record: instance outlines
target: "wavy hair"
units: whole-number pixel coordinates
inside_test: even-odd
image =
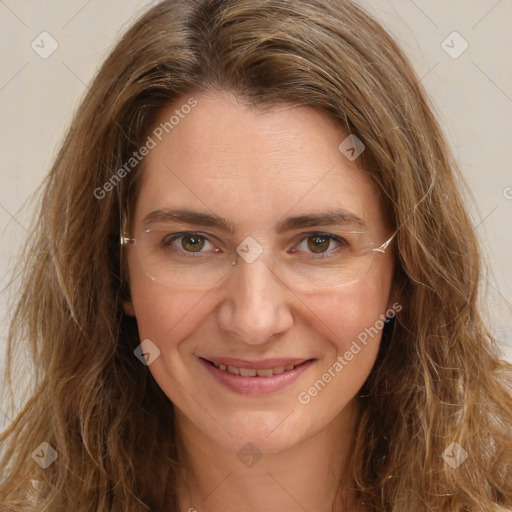
[[[346,133],[355,134],[367,146],[361,162],[381,194],[391,221],[398,231],[395,284],[404,308],[382,340],[378,358],[360,393],[361,411],[348,473],[364,509],[376,512],[436,511],[441,512],[484,512],[512,510],[511,366],[500,360],[498,345],[485,326],[480,303],[481,261],[474,233],[463,199],[461,177],[419,78],[391,36],[359,6],[348,0],[165,0],[148,10],[123,36],[99,70],[77,112],[45,183],[37,217],[26,247],[8,341],[6,391],[13,407],[12,386],[24,372],[14,361],[21,356],[23,368],[33,366],[33,376],[13,421],[1,434],[0,507],[15,511],[178,511],[176,486],[180,471],[172,403],[132,353],[140,342],[135,320],[123,313],[122,302],[129,292],[122,270],[119,237],[121,215],[135,199],[141,163],[100,196],[98,192],[144,143],[158,112],[171,102],[207,91],[230,91],[247,104],[264,111],[284,102],[324,110]],[[39,468],[30,455],[43,441],[55,448],[59,458],[46,469]],[[468,453],[468,460],[454,470],[442,459],[442,452],[455,441]]]

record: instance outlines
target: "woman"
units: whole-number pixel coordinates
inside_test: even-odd
[[[29,345],[38,372],[31,397],[4,434],[0,505],[9,510],[230,511],[469,511],[512,510],[512,465],[510,367],[499,359],[495,343],[481,320],[477,293],[481,264],[471,224],[461,199],[457,170],[416,75],[395,42],[362,9],[348,1],[168,0],[152,8],[125,35],[102,66],[79,110],[47,181],[38,224],[28,246],[23,289],[11,330],[10,350]]]

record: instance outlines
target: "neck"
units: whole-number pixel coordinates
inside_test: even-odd
[[[237,456],[237,450],[229,450],[215,443],[186,418],[180,411],[176,410],[177,429],[184,480],[178,482],[179,512],[256,512],[282,510],[289,512],[303,512],[307,510],[318,512],[333,512],[332,503],[347,503],[349,508],[338,505],[337,511],[355,511],[356,495],[346,489],[338,490],[340,483],[345,477],[344,466],[350,456],[359,411],[358,403],[355,399],[347,405],[324,429],[289,449],[275,453],[263,453],[258,461],[250,465],[243,464]]]

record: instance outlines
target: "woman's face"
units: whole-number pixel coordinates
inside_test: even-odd
[[[338,147],[347,136],[335,127],[325,114],[308,107],[283,107],[266,114],[242,105],[226,92],[195,95],[196,104],[187,97],[161,112],[151,137],[131,226],[136,243],[126,247],[132,302],[125,303],[125,311],[136,316],[143,345],[153,377],[177,409],[178,419],[219,445],[235,451],[249,441],[264,452],[285,450],[319,433],[357,403],[357,393],[368,376],[378,352],[384,315],[392,304],[391,294],[393,259],[391,252],[375,253],[369,271],[358,281],[335,286],[325,276],[339,275],[341,251],[348,251],[343,243],[313,234],[341,234],[365,229],[364,238],[380,246],[391,234],[376,188],[354,159],[349,147],[343,154]],[[167,211],[180,209],[200,213],[204,216],[178,220]],[[343,211],[335,220],[304,221],[306,216]],[[358,268],[359,260],[352,255],[350,266]],[[348,235],[350,244],[362,235]],[[225,219],[224,226],[211,220]],[[213,285],[208,279],[220,275]]]

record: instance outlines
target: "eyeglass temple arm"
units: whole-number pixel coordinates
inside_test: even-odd
[[[126,217],[122,217],[121,223],[120,242],[121,245],[131,245],[135,243],[135,239],[131,238],[127,235],[126,226],[127,220],[126,222]]]
[[[135,240],[126,236],[122,233],[120,237],[120,241],[121,245],[130,245],[134,244]]]
[[[398,230],[397,229],[380,247],[373,249],[373,251],[382,253],[386,253],[385,252],[392,241],[398,232]]]
[[[432,181],[428,189],[424,195],[415,205],[410,213],[407,217],[394,233],[379,247],[372,250],[374,251],[384,253],[400,229],[409,219],[416,211],[418,207],[429,195],[433,189],[435,182],[435,175],[432,176]]]

